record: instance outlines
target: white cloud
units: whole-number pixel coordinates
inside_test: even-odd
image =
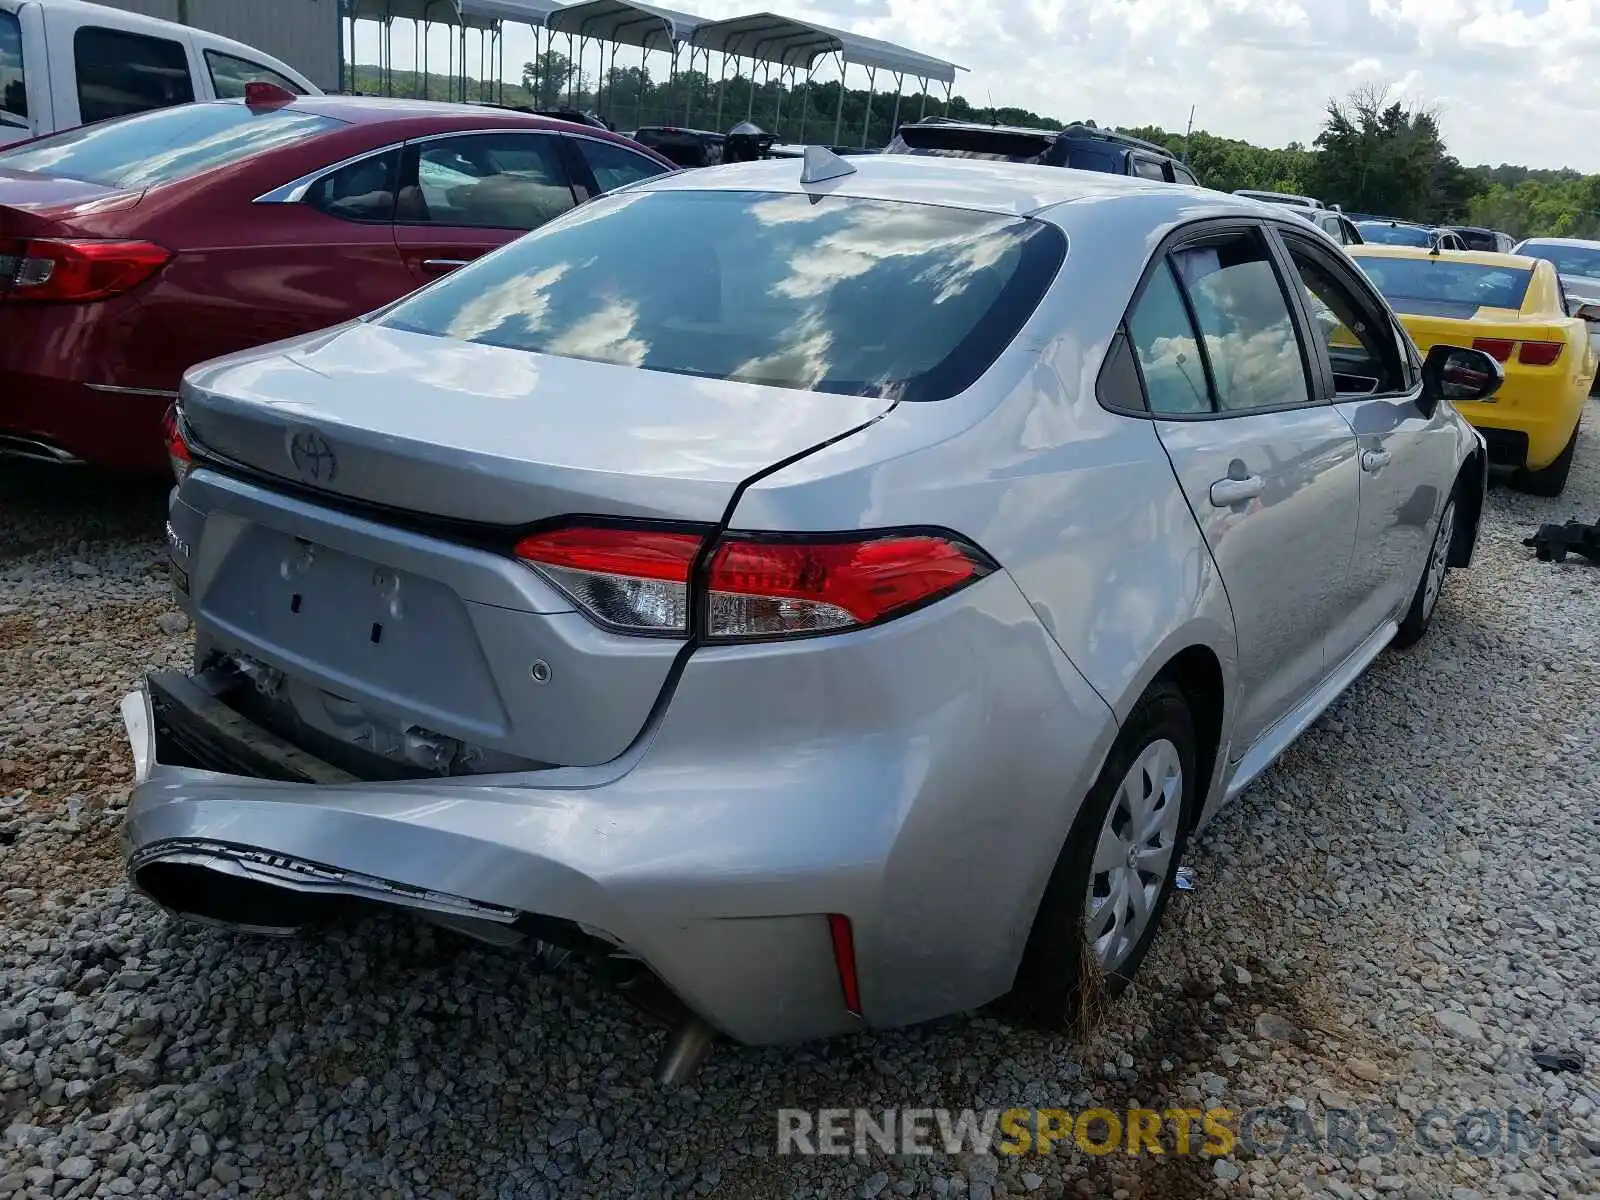
[[[747,0],[683,0],[675,5],[714,19],[766,8],[885,39],[965,65],[972,73],[958,75],[956,90],[973,102],[1023,106],[1061,119],[1092,118],[1103,124],[1183,126],[1193,103],[1198,128],[1266,145],[1309,144],[1319,131],[1327,100],[1365,82],[1395,82],[1408,98],[1437,108],[1450,150],[1468,164],[1510,162],[1600,172],[1600,89],[1590,85],[1600,74],[1600,0],[807,0],[759,5]],[[532,40],[523,28],[507,37],[507,65],[531,56]],[[396,65],[409,67],[410,51],[397,35]],[[436,63],[445,56],[442,30],[436,33]],[[664,78],[665,57],[651,69]]]

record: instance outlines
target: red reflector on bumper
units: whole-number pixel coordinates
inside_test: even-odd
[[[829,914],[828,918],[835,957],[845,1004],[847,1011],[858,1017],[862,1015],[851,922],[848,917],[840,914]]]

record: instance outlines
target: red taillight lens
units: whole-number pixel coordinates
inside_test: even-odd
[[[826,632],[869,624],[936,599],[988,573],[992,569],[975,551],[953,540],[934,535],[880,535],[840,542],[724,540],[715,552],[710,565],[708,635],[713,638],[770,638]]]
[[[514,549],[517,557],[540,571],[602,625],[627,632],[687,634],[688,628],[690,572],[704,540],[693,533],[601,527],[572,527],[535,534],[521,540]]]
[[[96,239],[0,240],[0,299],[10,302],[86,302],[116,296],[146,281],[172,258],[172,252],[151,242]]]
[[[1519,345],[1518,358],[1521,363],[1532,366],[1550,366],[1558,360],[1564,347],[1562,342],[1524,341]]]
[[[177,481],[181,482],[192,467],[192,455],[183,437],[178,419],[176,405],[169,406],[163,417],[162,424],[163,436],[172,470]]]
[[[705,587],[706,637],[716,640],[769,639],[833,632],[875,623],[926,604],[990,573],[994,565],[979,552],[956,539],[935,534],[872,534],[846,540],[727,537],[714,550]],[[705,542],[700,534],[673,530],[576,525],[531,535],[516,545],[515,556],[539,571],[600,624],[622,632],[686,635],[690,627],[692,576]]]
[[[1473,348],[1483,351],[1502,363],[1509,361],[1517,344],[1514,340],[1502,339],[1479,338],[1474,340],[1472,344]]]

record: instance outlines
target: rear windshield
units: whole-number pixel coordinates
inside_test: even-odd
[[[1518,248],[1517,253],[1551,262],[1559,274],[1600,280],[1600,248],[1533,242],[1526,242]]]
[[[1364,222],[1357,225],[1365,241],[1378,244],[1427,247],[1432,246],[1432,236],[1429,231],[1421,227],[1391,224],[1386,222]]]
[[[1461,239],[1468,250],[1496,252],[1499,245],[1492,231],[1458,228],[1453,230]]]
[[[1457,305],[1520,309],[1531,278],[1531,270],[1458,262],[1447,258],[1407,259],[1362,256],[1357,258],[1358,264],[1384,295],[1392,301],[1429,301]]]
[[[178,180],[290,144],[345,123],[334,118],[283,109],[253,112],[241,102],[213,102],[164,108],[96,125],[80,127],[0,152],[0,167],[55,175],[110,187],[140,189]]]
[[[1040,162],[1056,142],[1053,136],[994,129],[972,129],[955,126],[903,126],[884,153],[894,153],[1033,163]]]
[[[389,309],[379,322],[396,328],[494,345],[660,371],[823,392],[931,401],[968,387],[1003,351],[1035,308],[1064,258],[1065,237],[1056,227],[1034,220],[918,204],[772,193],[661,191],[618,195],[593,202]]]
[[[15,14],[0,10],[0,128],[29,127],[20,24]]]

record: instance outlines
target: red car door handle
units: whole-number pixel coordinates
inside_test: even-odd
[[[471,260],[463,259],[425,259],[422,264],[425,271],[431,274],[443,274],[469,264]]]

